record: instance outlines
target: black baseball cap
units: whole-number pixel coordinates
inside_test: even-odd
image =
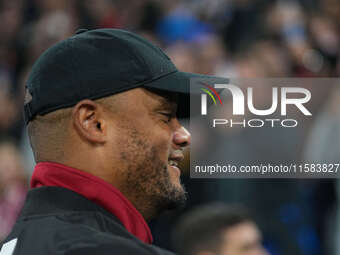
[[[190,78],[197,78],[212,79],[214,83],[218,80],[225,83],[226,79],[218,77],[183,72],[179,72],[168,56],[159,48],[140,36],[126,30],[114,29],[99,29],[91,30],[81,29],[73,36],[56,44],[45,51],[38,59],[33,66],[26,85],[26,94],[24,107],[25,123],[27,124],[37,115],[43,115],[59,109],[73,106],[83,99],[98,99],[138,87],[154,88],[188,95],[190,91]]]

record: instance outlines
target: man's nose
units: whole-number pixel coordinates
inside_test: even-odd
[[[180,126],[175,132],[173,138],[174,143],[179,146],[184,147],[190,145],[191,141],[191,135],[187,129],[186,129],[182,126]]]

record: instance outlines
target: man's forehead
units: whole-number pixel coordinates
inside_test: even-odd
[[[156,89],[152,89],[146,88],[148,89],[144,89],[146,93],[153,97],[154,98],[156,98],[159,104],[165,106],[177,106],[179,98],[179,97],[178,93],[165,91]]]
[[[164,91],[153,89],[140,88],[136,88],[118,94],[113,97],[117,98],[114,101],[123,107],[119,107],[123,112],[123,109],[130,111],[142,111],[143,109],[154,110],[159,110],[164,109],[173,111],[177,112],[178,108],[177,103],[179,100],[179,96],[175,93],[171,93]]]

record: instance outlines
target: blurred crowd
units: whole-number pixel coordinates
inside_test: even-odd
[[[78,28],[123,28],[139,33],[164,49],[179,69],[183,71],[242,78],[267,77],[336,77],[340,75],[340,0],[25,0],[0,0],[0,239],[4,237],[13,222],[25,196],[29,180],[34,164],[25,132],[22,114],[26,79],[34,62],[43,51],[53,44],[72,35]],[[340,249],[336,244],[337,233],[336,222],[338,185],[335,180],[311,181],[281,180],[274,183],[269,180],[191,180],[186,176],[187,190],[191,196],[188,207],[210,201],[219,200],[226,202],[243,202],[256,211],[254,216],[262,226],[265,246],[272,255],[289,254],[336,254]],[[295,146],[295,135],[300,138],[302,147],[290,152],[297,159],[339,160],[340,142],[338,137],[340,130],[340,121],[332,121],[334,115],[340,117],[340,93],[338,88],[329,86],[324,88],[315,88],[313,108],[318,115],[311,124],[309,130],[302,130],[297,134],[287,134],[281,138],[292,142],[286,147]],[[169,214],[153,224],[156,243],[172,250],[168,240],[171,225],[179,214]],[[241,137],[237,135],[230,137],[231,143],[248,142],[251,135]],[[301,233],[294,235],[290,233],[301,224]],[[238,157],[248,157],[242,151]],[[249,157],[256,148],[248,151]],[[256,146],[262,143],[258,138]]]

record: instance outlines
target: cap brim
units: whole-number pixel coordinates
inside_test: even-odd
[[[177,71],[143,85],[146,86],[144,87],[157,89],[170,92],[179,93],[178,110],[177,114],[179,118],[190,118],[190,96],[198,96],[201,92],[202,84],[209,84],[211,87],[214,84],[225,84],[229,83],[229,79],[227,78],[198,74],[194,73],[182,72]]]
[[[206,83],[211,85],[214,84],[225,84],[230,82],[228,78],[219,77],[215,76],[184,72],[177,71],[177,72],[172,73],[152,81],[144,85],[145,87],[154,88],[171,92],[176,92],[186,94],[195,93],[199,92],[199,88],[201,87],[202,83]]]

